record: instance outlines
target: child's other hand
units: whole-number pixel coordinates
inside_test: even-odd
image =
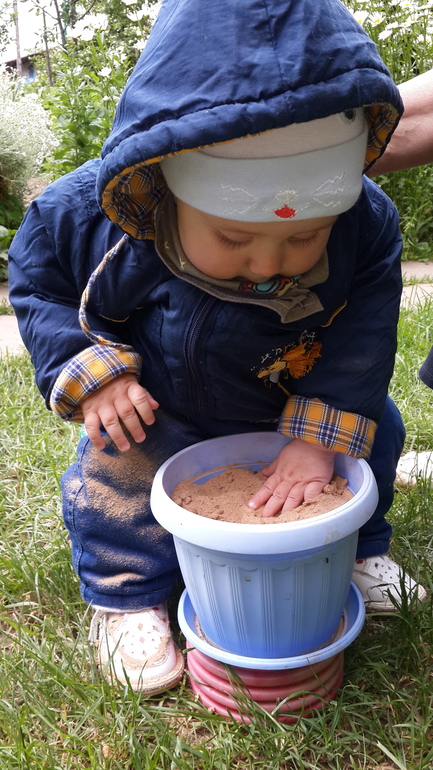
[[[142,442],[146,436],[139,418],[147,425],[152,425],[155,421],[154,411],[159,405],[146,389],[141,386],[133,374],[126,373],[117,377],[86,398],[82,403],[82,408],[87,435],[97,449],[105,449],[105,442],[100,430],[101,423],[120,451],[126,451],[130,448],[130,444],[124,432],[122,425],[127,429],[136,443]]]
[[[290,510],[295,508],[302,503],[319,495],[330,481],[334,472],[334,462],[335,452],[300,439],[295,439],[284,447],[270,465],[262,469],[262,473],[269,478],[249,502],[249,506],[255,510],[264,504],[263,517],[270,517],[281,511]]]

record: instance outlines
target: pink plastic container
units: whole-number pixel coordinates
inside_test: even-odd
[[[226,666],[195,649],[187,652],[187,666],[190,676],[191,688],[207,708],[223,716],[231,715],[235,720],[247,724],[251,722],[249,699],[269,713],[273,713],[280,723],[294,723],[301,716],[308,716],[314,710],[320,709],[335,696],[342,682],[344,653],[340,652],[328,659],[316,664],[291,670],[273,671],[262,671]]]

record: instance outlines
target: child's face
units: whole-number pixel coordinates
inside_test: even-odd
[[[242,278],[257,283],[261,283],[276,275],[291,277],[304,273],[313,267],[322,256],[337,216],[332,216],[306,220],[257,223],[242,222],[217,217],[200,211],[177,199],[178,223],[179,235],[183,249],[190,262],[199,270],[210,277],[220,279]]]

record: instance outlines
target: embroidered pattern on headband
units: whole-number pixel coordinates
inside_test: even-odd
[[[287,219],[295,217],[298,211],[289,205],[298,197],[297,191],[293,189],[289,189],[276,194],[276,199],[283,205],[279,208],[274,210],[275,215],[283,219]]]
[[[313,200],[326,208],[339,206],[341,203],[341,196],[344,192],[345,188],[344,180],[345,174],[343,171],[342,174],[332,179],[326,181],[313,192],[312,197]]]
[[[278,219],[293,219],[300,213],[307,210],[316,204],[325,209],[334,209],[341,206],[346,187],[345,180],[345,173],[327,180],[309,193],[309,200],[305,197],[301,205],[294,206],[295,201],[300,197],[299,191],[292,189],[282,190],[274,195],[274,199],[270,205],[262,206],[261,210],[268,213],[272,212]],[[240,187],[233,187],[229,185],[220,185],[224,195],[220,194],[218,198],[228,205],[223,210],[219,216],[232,218],[235,214],[241,218],[264,200]]]
[[[218,196],[222,201],[233,204],[233,208],[225,210],[222,212],[221,216],[237,214],[244,214],[252,208],[260,199],[243,189],[238,187],[234,188],[229,185],[220,185],[222,190],[227,192],[227,194]]]

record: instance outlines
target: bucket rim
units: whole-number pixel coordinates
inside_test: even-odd
[[[372,515],[378,500],[377,486],[372,471],[366,461],[337,453],[336,464],[355,464],[361,471],[363,476],[361,486],[352,499],[335,509],[311,518],[292,522],[265,524],[244,524],[214,520],[194,513],[177,505],[170,496],[176,484],[169,489],[166,478],[174,464],[187,458],[189,454],[199,452],[207,445],[218,446],[218,442],[245,440],[250,444],[266,436],[266,441],[281,447],[291,439],[274,431],[238,434],[209,439],[192,445],[176,453],[162,464],[155,475],[151,490],[150,503],[153,514],[159,523],[174,536],[192,544],[229,553],[256,554],[271,554],[303,551],[336,542],[358,530]],[[249,467],[270,462],[269,457],[262,460],[242,460],[217,467]],[[194,478],[211,473],[215,466],[189,477]],[[185,479],[179,477],[176,483]]]

